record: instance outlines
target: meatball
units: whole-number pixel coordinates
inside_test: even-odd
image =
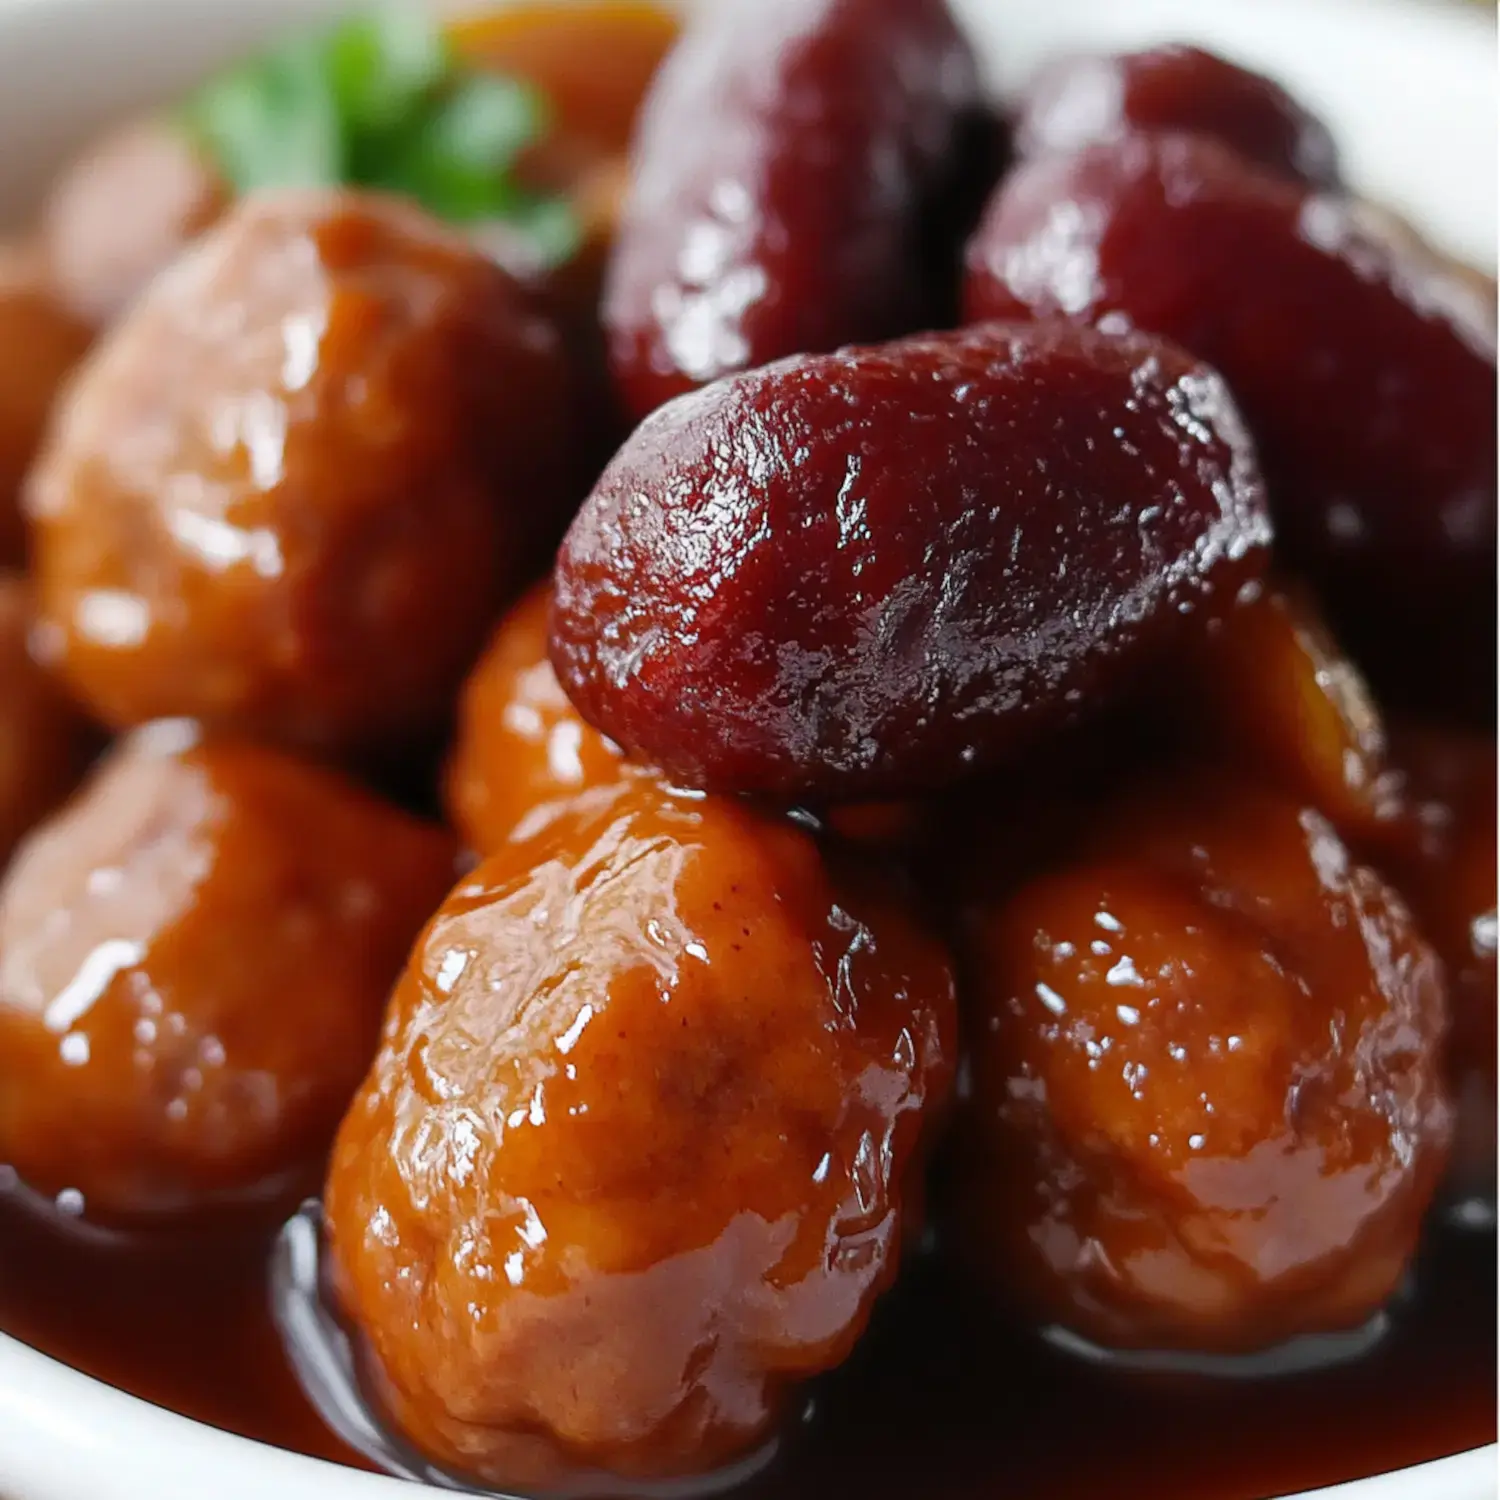
[[[946,953],[907,916],[906,895],[866,868],[833,869],[806,830],[724,799],[679,797],[645,776],[621,785],[604,808],[581,806],[530,841],[507,844],[457,888],[427,929],[395,994],[379,1054],[338,1135],[325,1197],[336,1291],[371,1349],[388,1409],[407,1437],[438,1462],[488,1484],[550,1487],[585,1469],[648,1477],[704,1471],[744,1452],[768,1433],[795,1383],[844,1359],[895,1271],[922,1145],[949,1080],[956,1022]]]
[[[1253,587],[1237,608],[1209,622],[1195,666],[1195,681],[1186,694],[1176,685],[1177,712],[1192,739],[1319,809],[1347,839],[1379,838],[1403,819],[1405,808],[1400,775],[1390,764],[1384,722],[1361,674],[1332,637],[1309,593],[1293,585]]]
[[[1043,69],[1025,91],[1014,127],[1015,150],[1022,155],[1070,151],[1137,131],[1187,131],[1212,136],[1264,167],[1319,187],[1336,187],[1340,177],[1336,145],[1325,125],[1270,79],[1192,46],[1169,45],[1130,54],[1066,56]]]
[[[73,801],[23,844],[0,891],[0,1156],[40,1193],[81,1193],[89,1217],[106,1222],[146,1222],[168,1216],[270,1211],[313,1186],[339,1118],[375,1048],[384,1000],[415,935],[453,879],[451,838],[378,801],[335,775],[264,747],[198,738],[190,726],[171,722],[141,730],[118,746]]]
[[[8,861],[18,841],[72,792],[97,748],[96,734],[54,681],[34,663],[27,648],[31,621],[31,594],[23,577],[0,573],[0,865]]]
[[[41,231],[49,269],[68,308],[96,329],[114,322],[160,271],[222,214],[229,196],[227,187],[206,155],[168,118],[153,116],[128,122],[101,136],[61,173],[41,211]]]
[[[966,1194],[958,1236],[980,1274],[1031,1316],[1108,1347],[1231,1353],[1271,1347],[1295,1335],[1360,1326],[1398,1286],[1447,1155],[1453,1117],[1441,1072],[1447,1013],[1440,965],[1396,897],[1371,870],[1355,864],[1325,818],[1287,798],[1232,782],[1181,783],[1136,795],[1110,811],[1065,863],[998,896],[981,892],[966,911],[963,961],[973,1009],[972,1093],[966,1102]]]
[[[25,246],[0,246],[0,565],[18,564],[25,555],[25,535],[18,502],[23,480],[42,441],[53,402],[65,378],[89,346],[89,330],[66,311],[47,280],[41,256]]]
[[[1407,727],[1397,734],[1392,752],[1408,780],[1409,795],[1416,811],[1412,838],[1403,849],[1387,846],[1390,875],[1417,912],[1424,930],[1443,960],[1449,981],[1453,1023],[1449,1054],[1450,1076],[1459,1107],[1452,1189],[1462,1199],[1494,1203],[1496,1154],[1497,947],[1496,749],[1494,738]]]
[[[49,657],[87,704],[117,727],[180,714],[225,729],[332,752],[381,748],[428,733],[439,721],[506,593],[533,565],[538,532],[559,502],[565,413],[561,357],[554,333],[502,271],[418,210],[384,198],[321,189],[248,198],[154,285],[81,370],[29,486],[35,565]]]
[[[634,771],[614,744],[584,721],[563,692],[547,656],[549,589],[543,584],[533,589],[506,616],[467,682],[460,701],[458,733],[446,780],[446,804],[450,819],[469,847],[484,854],[495,850],[513,836],[527,837],[569,807],[578,793],[596,787],[611,787]]]

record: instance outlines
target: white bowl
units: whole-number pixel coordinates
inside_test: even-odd
[[[1201,41],[1282,78],[1335,127],[1352,183],[1402,211],[1471,262],[1492,269],[1496,251],[1496,51],[1493,16],[1428,0],[1039,0],[957,0],[999,84],[1013,82],[1053,49],[1179,39]],[[8,1500],[395,1500],[414,1493],[408,1485],[285,1452],[214,1430],[125,1395],[0,1335],[0,1494]],[[134,105],[162,97],[289,18],[340,6],[333,0],[0,0],[0,222],[18,221],[60,157],[101,122]],[[1498,1494],[1494,1446],[1316,1493],[1318,1500],[1490,1500]]]

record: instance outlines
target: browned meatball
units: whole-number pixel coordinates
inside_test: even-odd
[[[457,888],[426,931],[394,996],[380,1053],[338,1136],[325,1198],[337,1290],[372,1352],[390,1414],[417,1447],[451,1469],[503,1487],[564,1485],[578,1467],[646,1477],[704,1471],[745,1451],[767,1433],[795,1383],[844,1359],[897,1268],[909,1177],[951,1071],[954,1018],[951,974],[943,949],[908,917],[905,899],[873,873],[829,866],[809,833],[725,799],[677,797],[643,776],[553,822],[535,841],[507,844]]]
[[[1461,1200],[1494,1204],[1496,1190],[1497,1002],[1497,792],[1496,745],[1492,737],[1404,726],[1395,737],[1393,753],[1406,778],[1414,811],[1403,846],[1386,838],[1380,851],[1391,876],[1410,903],[1447,968],[1453,1020],[1449,1054],[1451,1084],[1458,1098],[1458,1120],[1451,1188]]]
[[[41,1193],[80,1192],[91,1218],[118,1220],[286,1203],[314,1183],[340,1115],[374,1049],[384,1000],[414,936],[453,878],[452,840],[324,771],[248,743],[198,742],[190,725],[155,725],[122,742],[73,802],[23,845],[0,892],[0,1157]]]
[[[78,783],[98,745],[95,733],[53,680],[34,664],[27,647],[31,621],[31,594],[23,577],[0,573],[0,865],[7,861],[21,837],[66,798]]]
[[[156,283],[81,370],[28,490],[40,600],[53,661],[85,701],[116,726],[178,714],[289,743],[336,750],[381,746],[426,732],[441,717],[506,592],[530,566],[536,528],[557,505],[565,415],[557,340],[504,273],[424,214],[392,200],[321,189],[248,198]]]
[[[470,848],[486,854],[515,836],[529,836],[569,808],[579,792],[614,785],[635,771],[615,745],[582,719],[561,688],[547,655],[549,588],[540,584],[518,602],[503,620],[465,686],[460,704],[458,732],[446,779],[446,803],[450,819]]]
[[[980,1273],[1031,1316],[1110,1347],[1229,1352],[1267,1348],[1298,1334],[1359,1327],[1398,1286],[1447,1156],[1452,1119],[1442,1074],[1446,1011],[1441,968],[1399,902],[1372,871],[1354,864],[1326,819],[1290,800],[1231,781],[1175,785],[1130,799],[1103,818],[1092,837],[1054,870],[1006,894],[979,897],[966,915],[974,1043],[962,1239]]]
[[[0,245],[0,564],[18,563],[25,555],[25,537],[18,503],[22,481],[40,445],[54,400],[66,376],[88,348],[90,331],[67,312],[48,283],[42,259],[31,247]]]
[[[49,269],[67,306],[87,323],[100,328],[115,321],[152,279],[223,212],[229,192],[206,156],[169,119],[155,116],[129,121],[103,134],[61,173],[42,210],[41,229]]]
[[[1187,692],[1175,681],[1174,706],[1189,736],[1217,758],[1225,758],[1319,810],[1348,839],[1379,838],[1405,815],[1400,775],[1390,764],[1384,720],[1362,676],[1329,632],[1310,593],[1293,585],[1253,585],[1243,592],[1238,607],[1208,622]]]

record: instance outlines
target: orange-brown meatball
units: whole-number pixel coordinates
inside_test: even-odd
[[[31,618],[31,594],[23,577],[0,574],[0,865],[7,861],[21,837],[66,798],[80,780],[97,746],[95,733],[50,677],[34,664],[27,649]]]
[[[1459,1104],[1452,1188],[1462,1197],[1494,1202],[1496,1151],[1497,947],[1497,825],[1496,748],[1494,738],[1405,728],[1395,737],[1394,756],[1409,780],[1409,794],[1417,812],[1409,846],[1386,857],[1391,876],[1415,910],[1424,932],[1440,954],[1447,972],[1453,1020],[1449,1054],[1451,1079]]]
[[[967,914],[966,959],[973,1011],[972,1095],[966,1106],[970,1145],[960,1235],[975,1266],[1031,1317],[1110,1347],[1230,1352],[1268,1348],[1298,1334],[1359,1327],[1397,1287],[1447,1156],[1452,1115],[1442,1076],[1445,1008],[1441,968],[1396,898],[1371,870],[1355,865],[1325,818],[1275,794],[1224,781],[1170,786],[1119,805],[1065,864],[1007,894],[980,898]]]
[[[506,593],[530,565],[536,529],[557,503],[565,415],[557,340],[506,275],[426,215],[397,201],[321,189],[248,198],[156,283],[81,370],[27,492],[46,650],[83,699],[116,726],[177,714],[279,741],[334,750],[381,747],[429,731],[440,719]]]
[[[74,800],[23,845],[0,891],[0,1157],[39,1192],[80,1192],[90,1216],[115,1221],[287,1202],[315,1183],[337,1122],[375,1048],[384,1000],[414,937],[452,880],[453,850],[449,836],[379,802],[335,775],[249,743],[198,742],[190,725],[155,725],[122,742]]]
[[[67,312],[48,283],[40,255],[25,246],[0,246],[0,564],[18,563],[25,555],[25,537],[18,504],[22,481],[40,445],[54,400],[67,374],[82,356],[90,342],[89,330]]]
[[[1181,701],[1191,729],[1219,755],[1320,810],[1346,838],[1378,836],[1404,811],[1399,776],[1389,765],[1385,726],[1361,674],[1330,634],[1310,596],[1298,588],[1253,586],[1252,596],[1208,624],[1192,687]]]
[[[514,836],[528,837],[567,809],[578,792],[615,784],[635,771],[613,744],[581,718],[561,689],[547,655],[548,587],[539,584],[511,609],[470,675],[460,701],[457,739],[445,782],[448,815],[469,848],[489,854]]]
[[[746,1451],[769,1431],[795,1383],[844,1359],[895,1271],[918,1149],[949,1081],[955,1020],[947,955],[908,917],[903,897],[876,874],[830,867],[809,833],[729,800],[675,796],[644,776],[556,821],[532,842],[507,844],[456,890],[426,931],[393,998],[380,1053],[338,1136],[325,1198],[336,1289],[374,1356],[390,1414],[416,1446],[447,1467],[501,1486],[561,1485],[581,1467],[643,1477],[704,1471]]]
[[[205,154],[169,118],[153,116],[128,122],[103,134],[61,173],[42,210],[41,231],[50,272],[67,307],[94,327],[105,327],[119,317],[151,280],[222,213],[230,194]]]

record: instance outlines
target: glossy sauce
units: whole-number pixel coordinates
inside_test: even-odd
[[[1209,1381],[1114,1372],[1085,1365],[982,1312],[970,1292],[934,1263],[912,1266],[848,1368],[818,1388],[811,1423],[770,1471],[736,1493],[750,1500],[813,1500],[831,1495],[915,1500],[1038,1500],[1104,1493],[1168,1500],[1240,1500],[1327,1485],[1495,1441],[1495,1241],[1487,1234],[1445,1232],[1434,1238],[1392,1332],[1377,1352],[1348,1367],[1280,1379]],[[27,1210],[13,1190],[0,1199],[0,1323],[9,1333],[113,1385],[231,1432],[331,1460],[370,1467],[329,1433],[299,1392],[269,1317],[265,1275],[268,1241],[256,1238],[143,1247],[62,1234]]]

